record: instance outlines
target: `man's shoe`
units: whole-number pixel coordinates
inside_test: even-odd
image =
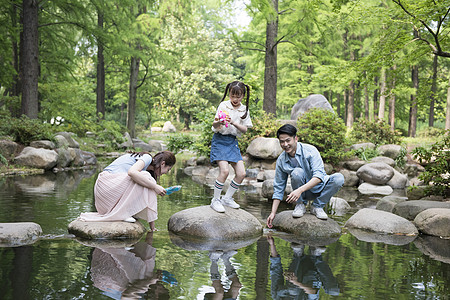
[[[221,200],[216,198],[213,198],[211,202],[211,203],[210,207],[217,212],[222,213],[226,212],[225,211],[225,209],[221,202]]]
[[[241,206],[240,205],[236,203],[233,199],[233,198],[222,197],[221,199],[221,203],[224,205],[228,206],[232,208],[237,209]]]
[[[295,207],[292,216],[296,218],[301,217],[303,216],[306,211],[306,207],[303,203],[297,203]]]
[[[323,220],[327,220],[328,216],[327,215],[324,211],[323,208],[319,208],[317,207],[311,206],[311,213],[315,215],[318,218]]]

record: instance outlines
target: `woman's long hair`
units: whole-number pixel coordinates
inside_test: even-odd
[[[153,170],[148,170],[149,172],[155,180],[158,180],[158,178],[161,174],[161,165],[164,161],[166,166],[174,166],[176,162],[176,158],[174,154],[172,152],[168,151],[162,151],[152,156],[152,161],[149,165],[153,167]],[[152,155],[148,152],[137,152],[131,151],[131,156],[137,157],[141,157],[145,154]]]
[[[247,95],[246,100],[246,110],[245,114],[241,117],[241,119],[245,119],[247,117],[249,106],[250,89],[249,86],[240,81],[234,81],[231,83],[227,84],[224,95],[221,101],[222,102],[226,97],[229,91],[230,95],[234,95],[238,96],[238,97]]]

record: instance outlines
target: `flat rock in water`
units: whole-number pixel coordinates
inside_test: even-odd
[[[180,236],[201,239],[206,239],[227,240],[231,241],[236,240],[245,240],[254,237],[262,236],[263,227],[257,218],[244,210],[225,207],[225,213],[219,213],[215,211],[209,206],[202,206],[186,209],[176,213],[171,216],[168,222],[168,230],[172,233]]]
[[[339,237],[341,233],[341,228],[337,222],[330,218],[326,220],[322,220],[313,215],[306,213],[303,217],[297,218],[292,217],[293,210],[289,210],[278,213],[273,220],[273,228],[284,232],[293,234],[302,239],[307,240],[311,238],[328,238]]]
[[[147,231],[145,227],[139,222],[132,223],[119,221],[117,222],[88,222],[76,219],[69,224],[68,229],[69,233],[73,234],[78,237],[84,239],[90,240],[95,239],[134,239],[139,238]]]
[[[24,222],[22,223],[0,223],[0,247],[15,247],[27,245],[31,244],[38,240],[42,232],[41,226],[39,224],[31,222]]]
[[[407,201],[397,204],[394,208],[392,212],[402,217],[412,221],[418,214],[427,209],[434,208],[445,208],[450,209],[450,202],[445,202],[425,200],[410,200],[412,201]]]
[[[409,235],[412,236],[418,235],[418,231],[414,224],[406,219],[392,213],[384,211],[373,209],[368,208],[364,208],[355,213],[353,216],[348,219],[344,226],[347,228],[355,228],[368,231],[387,234]]]

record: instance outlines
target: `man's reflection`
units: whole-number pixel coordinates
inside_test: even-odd
[[[149,295],[150,292],[153,300],[161,298],[169,299],[169,291],[161,282],[163,279],[163,271],[155,269],[155,264],[156,248],[151,246],[153,233],[149,232],[146,237],[145,242],[141,241],[130,248],[96,248],[93,252],[91,266],[91,276],[94,286],[102,290],[104,295],[114,299],[134,299],[141,298],[144,294]]]
[[[205,294],[205,299],[237,299],[240,290],[242,286],[237,275],[236,271],[234,267],[230,262],[230,258],[238,252],[231,249],[231,251],[221,252],[223,251],[210,251],[209,256],[211,262],[210,273],[213,287],[215,291],[213,294],[209,293]],[[225,273],[227,277],[231,282],[230,288],[227,291],[222,284],[221,279],[221,275],[219,271],[218,262],[220,258],[222,259],[225,267]]]
[[[270,258],[271,264],[270,269],[272,299],[319,299],[319,291],[322,286],[328,295],[339,295],[339,289],[337,281],[327,263],[322,260],[322,254],[325,250],[325,247],[309,247],[309,255],[305,255],[305,246],[303,245],[292,243],[291,247],[294,253],[293,258],[288,270],[283,273],[283,267],[281,263],[281,258],[276,249],[273,237],[269,236],[267,238],[270,248]]]

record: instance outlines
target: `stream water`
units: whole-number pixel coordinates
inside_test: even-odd
[[[158,232],[144,236],[139,242],[133,245],[90,244],[79,242],[67,232],[67,225],[82,212],[94,211],[93,187],[98,171],[94,170],[16,177],[0,177],[0,223],[17,222],[34,222],[41,225],[44,237],[30,246],[0,248],[0,299],[228,299],[450,299],[450,241],[422,235],[409,243],[400,245],[377,242],[366,242],[345,231],[337,241],[324,247],[292,244],[282,234],[265,230],[263,236],[234,251],[224,252],[210,252],[184,248],[173,240],[167,229],[168,218],[175,212],[192,207],[209,204],[213,191],[207,186],[196,182],[182,172],[180,164],[168,174],[161,177],[162,186],[183,185],[182,190],[158,199],[159,218],[156,222]],[[248,190],[244,189],[237,193],[237,202],[263,223],[270,211],[271,203]],[[351,201],[354,211],[362,207],[375,207],[376,199],[343,192],[341,197],[357,197]],[[342,226],[350,215],[333,218]]]

